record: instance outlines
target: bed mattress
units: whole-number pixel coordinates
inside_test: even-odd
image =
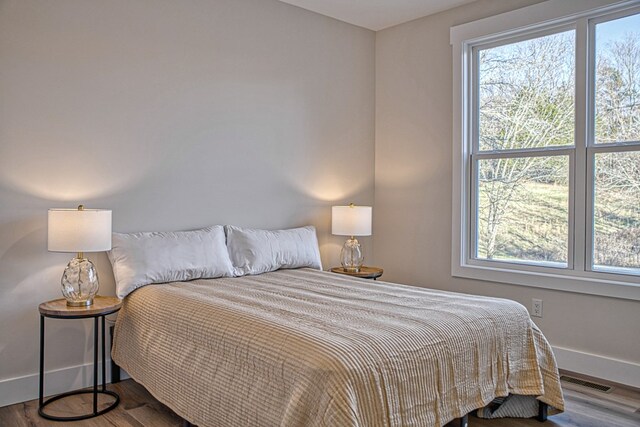
[[[522,305],[509,300],[475,296],[365,280],[309,269],[277,271],[260,275],[144,286],[126,297],[116,324],[112,359],[133,378],[184,419],[201,426],[439,426],[488,404],[496,397],[510,394],[529,395],[562,412],[564,404],[556,364],[551,348]]]

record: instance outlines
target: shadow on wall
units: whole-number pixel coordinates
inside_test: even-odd
[[[90,140],[83,139],[82,129],[60,129],[56,140],[52,139],[51,128],[41,135],[32,126],[28,129],[14,130],[8,139],[12,142],[3,146],[0,150],[0,181],[4,187],[16,192],[28,194],[41,199],[61,201],[71,201],[101,198],[117,193],[141,180],[165,157],[164,153],[150,150],[140,153],[145,147],[137,147],[141,144],[126,144],[122,141],[117,141],[118,146],[129,146],[127,155],[113,156],[114,141],[105,138],[94,132]]]
[[[340,265],[339,255],[345,240],[344,236],[336,236],[331,233],[331,207],[335,205],[347,205],[352,202],[357,204],[370,205],[371,195],[367,192],[366,183],[363,178],[360,183],[357,176],[355,181],[350,181],[349,191],[345,191],[344,179],[327,172],[326,176],[319,175],[307,178],[308,185],[293,179],[281,183],[283,191],[290,195],[295,194],[294,200],[308,200],[308,206],[296,206],[298,211],[287,215],[285,222],[273,227],[294,227],[312,225],[316,226],[319,247],[321,255],[323,269],[327,270],[334,266]],[[366,257],[365,262],[368,266],[373,262],[372,237],[364,237],[361,242]],[[235,224],[233,225],[246,226],[243,224]]]
[[[60,264],[68,262],[66,254],[52,255],[47,251],[46,236],[46,211],[43,211],[41,216],[33,216],[0,224],[0,235],[2,239],[2,245],[0,249],[0,271],[2,271],[2,278],[0,283],[5,283],[1,290],[5,298],[14,301],[21,301],[29,299],[31,295],[43,293],[45,288],[43,284],[50,282],[63,270],[57,271]]]

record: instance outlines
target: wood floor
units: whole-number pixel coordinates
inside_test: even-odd
[[[566,412],[550,417],[546,423],[540,423],[535,420],[508,419],[484,420],[469,416],[469,427],[640,427],[640,390],[627,388],[602,381],[597,382],[615,386],[610,393],[594,391],[584,387],[563,382],[566,404]],[[69,423],[54,422],[43,419],[37,413],[37,400],[17,404],[0,408],[0,427],[32,427],[50,426],[59,427],[70,425],[77,427],[158,427],[181,426],[182,420],[165,406],[157,401],[141,386],[131,380],[126,380],[117,384],[109,385],[109,389],[116,391],[121,397],[120,405],[110,412],[94,419]],[[91,411],[91,395],[80,395],[67,398],[54,403],[47,407],[48,412],[54,415],[67,416]],[[104,397],[104,404],[108,404],[108,397]]]

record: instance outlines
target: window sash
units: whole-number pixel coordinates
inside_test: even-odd
[[[597,144],[587,147],[587,170],[586,181],[587,187],[586,202],[588,207],[586,210],[586,220],[588,227],[586,228],[585,245],[586,258],[585,271],[597,273],[602,272],[606,273],[633,277],[640,276],[640,271],[635,272],[628,269],[612,266],[604,266],[594,267],[594,253],[595,247],[594,243],[595,231],[595,163],[596,154],[607,153],[640,152],[640,143],[634,142],[635,143],[615,144]]]
[[[466,262],[470,264],[493,265],[505,268],[519,268],[526,267],[574,270],[575,266],[575,189],[576,147],[578,127],[577,112],[574,110],[574,144],[570,145],[498,150],[480,150],[480,98],[479,94],[480,70],[479,57],[482,50],[503,46],[572,30],[575,32],[576,53],[578,41],[578,22],[569,22],[549,26],[542,29],[522,33],[512,36],[502,37],[497,40],[469,46],[471,61],[469,72],[471,76],[469,93],[471,97],[469,117],[470,134],[471,138],[469,181],[467,220],[469,226],[466,238],[467,242],[465,253]],[[528,157],[551,157],[555,156],[569,156],[568,212],[567,263],[541,262],[529,260],[498,260],[478,258],[479,230],[478,224],[479,208],[479,161],[486,159],[504,159]],[[578,93],[577,75],[578,71],[576,62],[575,67],[574,97],[575,107],[577,111],[577,97]]]
[[[630,141],[610,143],[596,143],[595,133],[596,95],[596,25],[627,17],[633,15],[640,14],[640,6],[637,6],[595,16],[588,19],[583,19],[588,27],[588,66],[587,73],[588,79],[587,83],[588,99],[589,100],[587,110],[588,123],[587,146],[590,147],[600,146],[625,145],[632,145],[640,143],[640,141]]]
[[[546,266],[550,268],[573,270],[574,266],[573,256],[574,248],[574,193],[573,189],[575,181],[573,171],[575,167],[575,148],[555,149],[519,150],[509,150],[501,153],[491,152],[484,152],[471,155],[471,176],[469,212],[470,216],[467,251],[467,262],[475,262],[482,263],[486,262],[520,266],[526,265],[537,266]],[[563,263],[537,261],[531,260],[493,260],[477,257],[479,229],[478,224],[479,200],[479,161],[489,159],[511,159],[524,157],[568,157],[569,161],[568,204],[568,211],[567,262]]]
[[[636,272],[614,267],[600,267],[594,268],[595,206],[595,158],[597,153],[640,151],[640,141],[625,141],[606,143],[596,143],[595,133],[596,103],[596,25],[615,20],[640,13],[640,7],[636,6],[579,20],[579,29],[583,35],[582,50],[587,54],[583,60],[587,69],[581,73],[581,78],[587,77],[583,84],[587,99],[585,107],[586,117],[586,144],[580,151],[584,152],[582,164],[585,168],[584,179],[584,210],[585,233],[580,239],[584,238],[584,250],[583,271],[594,273],[603,273],[618,276],[627,276],[634,277],[640,275],[640,271]],[[578,38],[575,43],[579,43]]]
[[[471,89],[470,93],[472,98],[470,105],[472,109],[469,116],[473,120],[470,120],[469,124],[471,128],[471,153],[477,153],[492,152],[480,149],[480,137],[479,133],[480,115],[479,76],[480,78],[479,55],[480,51],[542,37],[576,29],[575,23],[560,23],[562,24],[551,25],[543,29],[532,31],[524,32],[510,36],[503,36],[489,42],[470,45],[471,63],[471,77],[470,81]],[[494,150],[501,152],[506,152],[526,150],[534,150],[532,149],[516,149],[514,150]],[[564,148],[571,147],[571,145],[557,147]],[[540,148],[556,148],[555,146]]]

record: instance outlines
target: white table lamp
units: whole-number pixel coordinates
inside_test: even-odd
[[[84,209],[82,204],[76,209],[48,209],[48,250],[55,252],[76,252],[77,256],[68,263],[61,278],[62,292],[69,306],[90,306],[93,302],[93,298],[98,292],[99,284],[97,272],[92,262],[84,257],[84,252],[97,252],[111,250],[112,210]]]
[[[357,206],[352,203],[348,206],[332,206],[332,234],[336,235],[349,236],[343,246],[341,253],[341,264],[345,272],[359,272],[363,264],[364,257],[359,243],[355,236],[370,236],[372,233],[372,207],[368,206]]]

